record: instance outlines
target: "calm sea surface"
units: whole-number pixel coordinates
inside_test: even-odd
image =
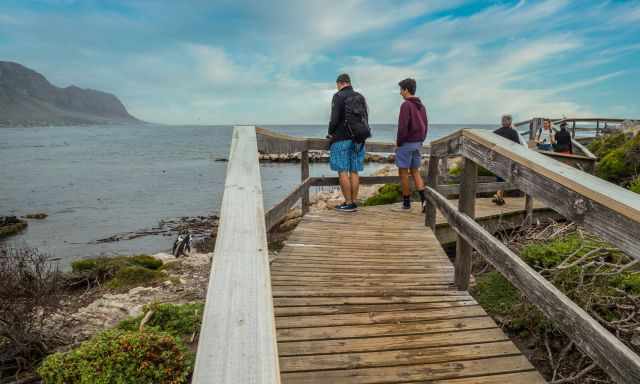
[[[171,247],[172,237],[152,236],[112,243],[94,244],[89,242],[119,233],[152,228],[161,220],[187,216],[203,216],[217,213],[223,192],[226,164],[214,160],[227,157],[231,134],[230,126],[174,126],[131,125],[119,126],[20,128],[0,128],[0,215],[22,215],[43,211],[50,216],[43,221],[31,220],[26,231],[5,241],[23,243],[61,258],[64,265],[79,257],[165,251]],[[284,197],[299,183],[299,164],[262,164],[261,169],[266,210]],[[270,129],[297,136],[324,137],[327,126],[298,125],[294,126],[264,126]],[[373,125],[375,141],[393,141],[395,130],[394,125]],[[431,124],[427,141],[438,138],[458,129],[461,125],[443,125]],[[311,164],[311,176],[333,175],[326,164]],[[380,166],[372,164],[366,167],[365,174],[371,173]],[[475,126],[481,128],[493,128],[489,126]]]

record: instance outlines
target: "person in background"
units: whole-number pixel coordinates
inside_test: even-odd
[[[527,146],[525,142],[520,135],[517,130],[513,127],[512,123],[513,119],[511,115],[506,114],[501,117],[501,127],[493,132],[494,133],[509,140],[522,145]],[[499,189],[494,196],[492,200],[495,204],[500,205],[504,205],[505,203],[503,196],[505,191]],[[505,180],[498,176],[496,176],[496,182],[504,182]]]
[[[340,74],[336,80],[336,87],[338,91],[334,95],[332,100],[331,115],[327,136],[330,140],[330,168],[338,173],[341,190],[345,200],[342,204],[335,207],[337,211],[348,212],[353,212],[357,210],[357,200],[359,189],[359,172],[363,171],[364,166],[365,150],[364,141],[359,143],[354,140],[354,133],[351,128],[348,121],[352,116],[351,110],[358,109],[363,111],[362,119],[367,120],[367,131],[368,129],[368,114],[365,98],[354,90],[351,84],[351,80],[348,74]],[[354,102],[359,102],[361,108],[354,108]]]
[[[571,135],[567,129],[567,123],[563,121],[560,125],[560,131],[554,134],[554,139],[555,137],[554,151],[560,153],[569,154],[573,153],[572,143],[572,139]]]
[[[552,147],[555,142],[554,135],[551,128],[551,124],[550,120],[546,119],[544,121],[543,129],[539,131],[536,138],[537,148],[544,151],[551,151]]]
[[[395,161],[398,168],[401,182],[403,202],[402,208],[408,210],[411,206],[411,194],[409,182],[409,174],[413,177],[416,188],[420,196],[422,207],[424,211],[425,204],[424,183],[420,174],[421,154],[421,149],[426,138],[428,127],[427,110],[419,98],[415,96],[416,88],[416,80],[409,78],[399,81],[400,93],[404,100],[400,108],[398,123],[396,143],[396,157]]]

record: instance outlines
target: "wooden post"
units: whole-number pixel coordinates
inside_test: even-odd
[[[473,219],[475,216],[475,205],[477,173],[477,164],[465,157],[460,188],[458,211],[467,215]],[[458,236],[456,248],[455,269],[455,283],[458,289],[464,291],[468,289],[471,272],[472,262],[472,253],[473,249],[471,245],[465,240],[462,237]]]
[[[439,161],[439,167],[438,171],[439,181],[437,184],[448,184],[449,180],[449,175],[448,158],[449,157],[445,156],[438,159]]]
[[[575,119],[572,123],[572,137],[575,138],[576,134],[576,123]]]
[[[434,189],[438,189],[437,188],[439,165],[439,158],[433,155],[430,155],[428,163],[428,171],[426,179],[426,185]],[[436,220],[436,207],[432,204],[427,201],[425,209],[425,225],[431,227],[435,234]]]
[[[309,177],[309,152],[310,151],[306,150],[301,152],[301,181],[304,183]],[[305,214],[309,211],[310,199],[309,187],[304,192],[302,198],[302,213]]]
[[[600,121],[598,120],[596,120],[596,137],[598,137],[600,133]]]
[[[527,225],[532,225],[533,223],[533,198],[531,195],[527,194],[525,196],[525,204],[526,216],[525,221]]]

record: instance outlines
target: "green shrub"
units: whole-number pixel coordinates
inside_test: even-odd
[[[636,193],[640,194],[640,176],[638,176],[630,183],[629,188],[630,190]]]
[[[521,335],[527,335],[531,333],[536,333],[551,329],[552,325],[536,307],[529,303],[511,283],[497,271],[491,271],[477,277],[476,284],[470,291],[479,304],[493,317],[500,323],[508,329]]]
[[[636,272],[625,272],[618,276],[612,279],[611,284],[617,288],[621,289],[632,295],[636,295],[640,294],[640,273]]]
[[[145,329],[151,329],[155,331],[167,333],[175,337],[188,338],[200,327],[204,306],[202,303],[191,303],[179,305],[173,304],[163,304],[154,303],[145,306],[143,312],[146,314],[149,310],[153,310],[153,314],[145,325]],[[138,330],[144,315],[128,319],[121,322],[118,326],[120,329],[132,331]]]
[[[120,289],[133,287],[151,283],[157,282],[165,278],[166,276],[163,272],[149,269],[138,266],[128,266],[117,270],[113,278],[108,283],[107,287],[114,289]]]
[[[401,187],[399,184],[386,184],[381,187],[375,195],[368,198],[363,204],[365,206],[370,206],[390,204],[395,203],[401,200],[402,196]]]
[[[455,166],[449,169],[449,175],[454,176],[458,176],[462,174],[462,167],[458,164],[455,165]],[[480,166],[478,166],[478,170],[477,175],[480,176],[494,176],[496,175],[485,168]]]
[[[180,342],[170,335],[152,331],[135,332],[114,329],[99,334],[79,347],[66,353],[58,353],[48,356],[38,370],[44,384],[63,384],[67,383],[90,384],[125,383],[187,383],[193,367],[193,357]]]
[[[474,296],[480,305],[491,315],[507,315],[513,312],[515,306],[521,302],[521,296],[518,290],[505,278],[498,271],[492,271],[481,275],[477,278],[476,285],[472,290]]]
[[[100,284],[108,282],[107,286],[111,288],[124,288],[147,283],[153,283],[166,276],[159,271],[163,265],[162,261],[156,259],[151,256],[145,255],[132,256],[101,257],[88,259],[83,259],[72,262],[71,267],[75,279],[92,281]]]
[[[555,267],[559,264],[570,254],[577,250],[581,245],[581,240],[577,235],[573,234],[562,238],[558,238],[546,243],[532,243],[524,247],[521,252],[521,256],[527,263],[535,268],[539,269]]]
[[[132,264],[140,266],[148,269],[157,270],[161,268],[163,264],[163,262],[151,256],[147,255],[139,255],[135,256],[131,256],[130,261]]]
[[[458,176],[462,174],[462,168],[458,163],[451,168],[449,170],[449,175],[454,176]]]
[[[598,163],[596,169],[596,175],[608,181],[620,184],[626,184],[634,178],[640,173],[640,134],[632,138],[627,138],[623,145],[611,150],[605,155],[601,159]]]
[[[72,269],[75,272],[82,272],[95,270],[98,266],[98,260],[96,259],[80,259],[82,260],[78,260],[71,263]]]
[[[623,146],[628,139],[627,135],[623,133],[616,133],[612,134],[608,134],[601,136],[593,141],[588,145],[588,149],[595,155],[600,158],[604,157],[613,150]]]

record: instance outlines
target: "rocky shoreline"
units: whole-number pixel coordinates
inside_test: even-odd
[[[295,153],[287,154],[277,154],[259,153],[259,161],[266,163],[297,163],[301,161],[301,155],[300,151]],[[373,153],[365,153],[365,163],[395,163],[395,154],[391,153],[387,154]],[[309,151],[309,163],[329,163],[329,151]],[[224,161],[227,159],[217,159],[217,161]],[[423,158],[425,159],[429,156],[423,155]]]
[[[125,292],[113,292],[103,288],[96,288],[65,299],[63,309],[50,320],[66,333],[74,336],[70,344],[75,344],[90,337],[97,332],[115,326],[119,321],[141,314],[143,306],[154,302],[178,304],[204,300],[211,266],[214,261],[212,252],[194,252],[186,257],[177,258],[167,253],[158,253],[151,256],[164,262],[163,270],[167,275],[166,280],[157,284],[132,288]],[[164,234],[171,234],[184,229],[193,230],[204,239],[210,239],[207,249],[212,251],[217,232],[218,216],[202,216],[195,218],[182,218],[163,222],[163,228],[156,228]],[[270,234],[270,260],[277,257],[277,242],[284,240],[300,221],[302,211],[295,207]],[[316,192],[312,197],[311,211],[315,212],[328,209],[341,202],[342,198],[338,187],[334,190]],[[364,199],[375,194],[379,185],[361,186],[360,197]],[[374,173],[375,176],[386,176],[395,173],[395,166],[386,166]],[[126,240],[129,236],[114,236],[108,238],[113,241]],[[135,234],[143,236],[156,233],[140,233]]]

